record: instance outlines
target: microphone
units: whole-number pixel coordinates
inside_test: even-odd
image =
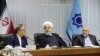
[[[25,37],[33,42],[35,42],[35,43],[33,44],[38,45],[40,44],[37,44],[36,41],[31,38],[27,36],[25,36]]]
[[[25,37],[33,42],[35,41],[29,37],[25,36]]]
[[[35,41],[37,40],[34,40],[31,38],[27,36],[25,36],[25,37],[33,42],[34,42],[35,46],[36,44],[36,49],[39,49],[39,44]]]

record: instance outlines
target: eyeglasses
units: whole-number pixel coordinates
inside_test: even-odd
[[[84,30],[82,31],[86,31],[88,30]]]
[[[18,30],[21,31],[25,31],[25,29],[21,29],[23,30]]]

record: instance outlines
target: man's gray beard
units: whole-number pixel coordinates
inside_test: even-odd
[[[51,35],[53,33],[49,32],[45,32],[45,35]]]
[[[89,34],[85,35],[87,34],[83,34],[84,37],[87,37],[88,35]]]

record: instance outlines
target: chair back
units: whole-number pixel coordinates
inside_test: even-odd
[[[5,40],[10,36],[13,34],[0,34],[0,50],[2,46],[3,47],[6,46]]]

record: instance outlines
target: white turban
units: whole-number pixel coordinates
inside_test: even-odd
[[[53,23],[49,21],[47,21],[43,23],[43,27],[48,24],[49,25],[53,28]]]

